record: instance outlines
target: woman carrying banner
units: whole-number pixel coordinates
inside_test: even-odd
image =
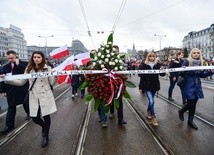
[[[42,128],[42,143],[41,147],[46,147],[49,141],[49,132],[51,121],[50,114],[56,112],[56,105],[55,101],[50,85],[54,85],[56,81],[56,78],[52,76],[53,77],[47,77],[38,79],[37,78],[35,82],[34,81],[35,79],[25,79],[9,81],[6,81],[6,83],[18,86],[22,86],[23,85],[28,81],[29,81],[30,88],[34,82],[31,92],[30,90],[29,92],[29,103],[30,115],[35,123],[41,126]],[[35,51],[32,55],[29,62],[25,72],[26,73],[48,72],[52,71],[51,67],[46,65],[44,54],[40,51]]]
[[[179,73],[185,77],[184,91],[183,89],[186,100],[187,98],[187,103],[182,109],[178,111],[180,120],[183,121],[184,121],[184,112],[188,110],[189,112],[188,121],[188,125],[193,128],[197,130],[198,128],[193,121],[194,116],[196,108],[196,104],[199,98],[204,98],[201,82],[200,78],[204,78],[213,74],[214,72],[214,70],[210,71],[198,70],[194,70],[192,71],[188,71]],[[201,51],[197,48],[193,48],[190,53],[188,59],[183,62],[182,66],[203,66],[203,59]]]

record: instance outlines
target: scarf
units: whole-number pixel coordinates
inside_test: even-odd
[[[192,65],[195,66],[200,66],[201,64],[200,60],[194,59],[193,58]]]
[[[148,66],[149,65],[153,70],[153,68],[155,64],[154,62],[149,62]]]

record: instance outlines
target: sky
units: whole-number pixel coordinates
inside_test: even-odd
[[[87,49],[97,49],[101,44],[105,43],[109,34],[114,30],[114,44],[119,46],[121,51],[126,51],[127,48],[131,49],[134,43],[136,49],[158,50],[164,47],[182,47],[182,40],[189,32],[202,30],[214,23],[214,0],[127,0],[45,0],[0,0],[0,26],[8,29],[10,24],[14,25],[20,28],[24,34],[28,45],[45,46],[47,38],[47,46],[62,46],[66,44],[70,46],[73,39],[78,39],[84,44]],[[88,35],[88,31],[90,31],[91,36]],[[157,37],[153,35],[157,33]],[[48,37],[53,35],[55,37]]]

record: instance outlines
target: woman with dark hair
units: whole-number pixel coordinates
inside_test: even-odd
[[[51,114],[57,111],[55,101],[50,85],[54,85],[56,81],[56,77],[44,77],[46,78],[34,79],[23,79],[19,80],[7,81],[5,82],[13,85],[20,86],[24,85],[28,80],[31,88],[32,84],[33,86],[30,92],[29,93],[29,103],[30,115],[35,123],[41,126],[42,128],[42,138],[43,136],[42,143],[42,147],[48,146],[47,145],[49,141],[49,132],[51,121],[50,114]],[[46,62],[44,54],[40,51],[35,51],[32,55],[29,62],[25,72],[26,73],[48,72],[52,71],[51,67],[46,64]]]
[[[195,70],[191,71],[181,72],[180,75],[185,76],[185,82],[183,90],[184,91],[184,95],[187,100],[187,104],[180,110],[178,111],[180,120],[183,121],[184,121],[184,113],[185,111],[189,111],[188,116],[189,114],[188,121],[188,125],[193,128],[197,130],[198,128],[195,124],[193,120],[196,108],[196,106],[198,99],[203,98],[204,98],[201,82],[200,78],[204,78],[213,74],[214,72],[214,70],[205,71],[203,70]],[[190,53],[188,59],[183,62],[182,66],[203,66],[203,61],[202,52],[197,48],[193,48]]]

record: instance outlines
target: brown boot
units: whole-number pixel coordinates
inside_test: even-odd
[[[151,121],[154,126],[158,126],[157,119],[155,116],[152,116]]]
[[[147,116],[145,116],[149,119],[153,118],[152,117],[150,112],[148,110],[147,112]]]

